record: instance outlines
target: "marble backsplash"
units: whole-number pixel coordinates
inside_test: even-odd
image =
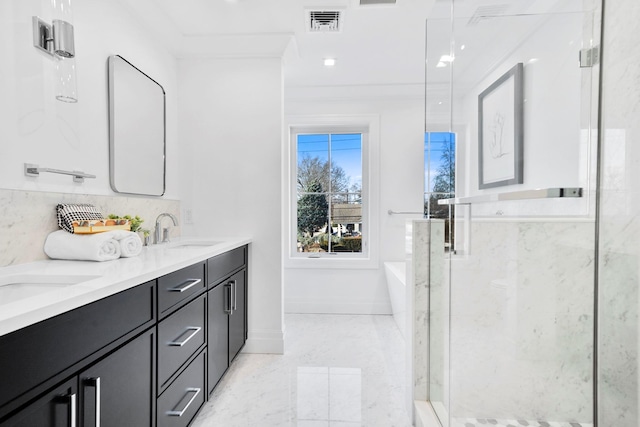
[[[61,193],[10,190],[0,189],[0,212],[3,220],[0,224],[0,267],[48,259],[43,250],[44,240],[49,233],[58,229],[55,206],[59,203],[86,203],[93,204],[106,215],[110,214],[139,216],[145,221],[141,227],[153,230],[156,217],[161,213],[166,212],[171,213],[180,219],[180,201],[158,198],[114,196],[84,195]],[[176,237],[180,235],[180,227],[172,227],[171,236]]]

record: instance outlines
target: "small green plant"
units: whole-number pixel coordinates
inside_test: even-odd
[[[144,229],[141,229],[141,224],[145,221],[138,216],[133,217],[130,215],[125,215],[121,217],[117,215],[113,214],[109,214],[107,218],[116,220],[121,219],[127,219],[130,223],[130,230],[133,232],[142,231],[144,234]],[[149,231],[148,229],[146,235],[148,235]]]

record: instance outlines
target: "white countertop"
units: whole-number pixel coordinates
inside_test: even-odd
[[[76,284],[44,290],[14,302],[4,303],[0,300],[0,336],[63,313],[122,291],[156,278],[252,242],[248,236],[237,238],[186,238],[163,244],[144,247],[141,254],[136,257],[119,259],[105,262],[48,260],[0,268],[0,278],[24,275],[51,276],[98,276],[93,279]],[[181,246],[190,243],[218,242],[209,246],[203,245]]]

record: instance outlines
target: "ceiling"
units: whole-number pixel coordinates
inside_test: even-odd
[[[428,11],[435,0],[397,0],[395,5],[361,5],[358,0],[119,0],[141,23],[148,30],[161,40],[176,57],[183,58],[208,56],[221,57],[284,57],[285,87],[312,87],[374,85],[391,85],[396,86],[424,84],[425,21]],[[342,16],[340,32],[308,32],[306,25],[308,10],[339,10]],[[323,59],[328,57],[336,58],[336,65],[331,68],[323,66]]]
[[[162,41],[173,55],[179,58],[218,57],[275,57],[284,59],[284,84],[289,94],[347,93],[373,87],[386,94],[424,93],[426,59],[429,84],[448,85],[452,77],[448,67],[435,67],[441,56],[448,53],[456,56],[456,82],[471,85],[489,71],[533,32],[543,16],[582,10],[586,0],[455,0],[455,41],[459,47],[464,44],[467,49],[463,55],[451,43],[451,0],[396,0],[396,4],[376,5],[361,5],[359,0],[117,0],[132,13],[146,30]],[[324,11],[341,11],[341,30],[337,32],[310,32],[307,28],[307,18],[309,10]],[[330,68],[323,65],[323,58],[336,58],[336,65]],[[503,16],[523,17],[504,21],[490,19]],[[425,56],[425,36],[429,36],[429,55]]]

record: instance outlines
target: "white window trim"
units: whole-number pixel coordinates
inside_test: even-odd
[[[322,268],[367,269],[379,268],[379,258],[379,175],[380,119],[378,115],[359,115],[315,116],[290,116],[286,118],[284,134],[287,142],[283,151],[283,164],[286,169],[283,173],[283,211],[286,215],[283,221],[283,262],[285,268]],[[296,194],[296,161],[294,133],[302,131],[325,132],[330,128],[334,134],[338,131],[354,131],[367,133],[367,148],[363,137],[363,170],[362,185],[363,193],[366,197],[363,212],[363,225],[365,229],[363,244],[368,249],[366,253],[354,255],[330,255],[314,258],[299,256],[296,250],[297,234],[296,217],[297,213]]]

